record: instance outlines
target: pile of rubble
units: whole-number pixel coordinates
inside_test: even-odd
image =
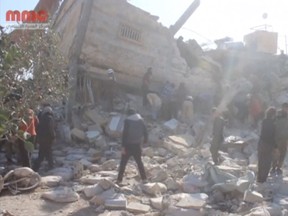
[[[288,178],[269,177],[268,182],[260,185],[255,182],[255,175],[257,160],[257,147],[258,135],[250,131],[227,130],[227,134],[232,135],[226,138],[221,155],[223,162],[217,166],[212,165],[209,149],[209,137],[205,139],[202,145],[198,145],[196,140],[203,128],[203,122],[198,121],[194,126],[194,137],[191,133],[190,128],[174,119],[166,122],[147,122],[149,130],[149,146],[143,147],[143,162],[147,172],[149,183],[141,183],[138,174],[135,162],[131,160],[126,169],[124,183],[121,187],[115,184],[120,157],[120,139],[125,115],[114,113],[108,114],[96,108],[83,111],[83,118],[79,118],[78,126],[69,130],[63,129],[62,136],[75,145],[57,145],[53,151],[54,158],[58,167],[47,172],[39,170],[42,175],[41,186],[45,190],[40,197],[60,203],[76,202],[80,199],[85,199],[94,207],[96,212],[101,216],[112,215],[165,215],[169,216],[226,215],[272,215],[288,215]]]

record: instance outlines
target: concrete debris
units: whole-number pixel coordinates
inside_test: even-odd
[[[204,215],[201,211],[193,209],[186,209],[174,207],[169,207],[165,214],[167,216],[204,216]]]
[[[68,181],[72,179],[73,177],[73,171],[71,167],[60,167],[53,169],[48,172],[49,175],[58,176],[63,177],[61,178],[65,181]]]
[[[279,184],[279,189],[278,191],[280,194],[288,196],[288,177],[284,177],[283,179]]]
[[[177,201],[176,206],[176,207],[183,208],[187,208],[200,209],[206,205],[206,202],[208,198],[208,195],[203,193],[199,193],[191,194],[183,193],[181,194],[176,194],[171,196],[171,199]]]
[[[127,201],[124,195],[122,194],[116,194],[116,195],[111,198],[110,198],[106,200],[105,201],[105,208],[111,210],[125,210],[127,206]]]
[[[159,197],[155,198],[151,198],[150,201],[152,207],[156,209],[161,211],[163,208],[163,197]]]
[[[183,192],[188,193],[193,193],[198,192],[206,186],[209,184],[204,180],[200,178],[199,177],[192,174],[190,174],[185,176],[184,176],[182,180],[182,188]]]
[[[104,192],[104,190],[101,186],[100,184],[94,184],[96,185],[87,186],[83,191],[84,193],[87,198],[91,198],[95,196],[95,195],[102,194],[100,193]]]
[[[176,119],[172,119],[164,123],[164,126],[168,129],[174,132],[176,132],[177,129],[179,125],[179,123]]]
[[[263,196],[263,195],[255,191],[246,190],[244,194],[244,198],[243,199],[244,201],[253,203],[262,202],[264,201]]]
[[[102,165],[102,170],[108,171],[115,170],[116,170],[117,166],[118,166],[118,162],[115,161],[117,160],[112,159],[111,160],[105,161]]]
[[[166,192],[167,191],[167,187],[162,183],[158,182],[156,183],[148,183],[143,185],[142,188],[143,192],[147,193],[148,195],[155,196],[160,195]]]
[[[59,186],[62,181],[63,183],[63,180],[61,176],[44,176],[46,177],[41,177],[41,185],[44,186],[51,187],[55,187]]]
[[[114,195],[116,194],[114,189],[112,188],[109,190],[107,190],[100,194],[94,196],[90,201],[90,203],[91,203],[97,206],[104,205],[106,200],[109,199],[111,199],[116,196]]]
[[[127,211],[132,213],[135,214],[144,214],[149,212],[150,211],[150,207],[149,205],[145,205],[140,203],[134,202],[132,202],[128,204],[127,207]]]
[[[166,185],[167,189],[168,190],[175,191],[180,189],[180,184],[171,177],[170,177],[166,179],[164,183]]]
[[[86,136],[85,132],[77,128],[73,128],[71,131],[71,134],[72,138],[75,138],[81,141],[85,141],[86,140]]]
[[[74,191],[70,188],[65,187],[63,188],[57,188],[52,191],[44,192],[41,196],[42,198],[47,199],[51,201],[62,203],[67,203],[74,202],[78,201],[79,197],[79,195]]]
[[[118,115],[114,116],[113,116],[110,121],[106,128],[106,131],[109,136],[115,138],[119,138],[122,134],[124,124],[125,116],[121,116]]]
[[[0,208],[0,216],[14,216],[16,215],[12,214],[9,212],[5,210],[1,210]]]
[[[96,142],[98,137],[100,136],[100,132],[98,131],[87,131],[86,133],[86,137],[89,143],[91,143]]]
[[[153,182],[164,182],[168,177],[168,175],[166,171],[160,167],[159,166],[157,167],[151,168],[153,169],[148,172],[151,174],[152,177],[151,180]]]

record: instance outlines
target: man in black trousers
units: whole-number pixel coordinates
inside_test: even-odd
[[[128,113],[128,116],[125,121],[124,124],[124,128],[122,138],[122,152],[121,159],[117,181],[118,184],[122,182],[126,166],[130,156],[133,156],[137,164],[140,175],[143,182],[147,182],[147,179],[143,163],[141,157],[142,153],[141,146],[142,143],[147,143],[148,137],[147,129],[142,118],[135,110],[131,109],[129,109],[127,115]]]
[[[35,171],[38,171],[43,160],[46,159],[48,162],[49,169],[52,169],[54,164],[53,165],[52,150],[52,145],[55,138],[55,131],[54,129],[55,125],[52,108],[50,106],[46,106],[40,115],[39,120],[39,124],[37,130],[37,136],[36,138],[39,145],[39,153],[38,158],[35,163],[33,167]]]

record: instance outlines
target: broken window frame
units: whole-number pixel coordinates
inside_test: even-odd
[[[128,24],[123,23],[121,22],[120,24],[118,34],[119,32],[119,37],[121,38],[138,44],[142,44],[142,32],[141,30],[134,27]]]

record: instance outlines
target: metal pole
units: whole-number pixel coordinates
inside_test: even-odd
[[[187,9],[177,21],[173,26],[170,26],[170,30],[173,36],[174,35],[175,35],[185,23],[194,12],[199,6],[200,4],[200,0],[195,0]]]

